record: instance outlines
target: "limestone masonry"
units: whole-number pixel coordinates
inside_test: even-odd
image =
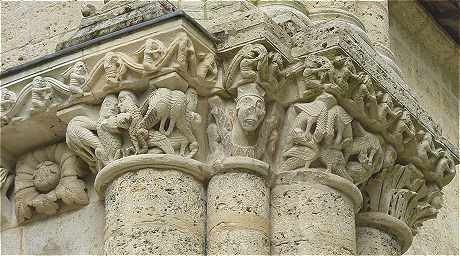
[[[52,40],[55,50],[37,49],[37,53],[25,63],[12,65],[9,60],[24,50],[13,31],[2,28],[3,48],[0,101],[1,137],[1,254],[85,254],[280,255],[337,255],[458,254],[458,179],[455,166],[459,163],[458,140],[458,46],[438,29],[431,32],[429,39],[445,36],[438,44],[418,46],[432,50],[447,49],[442,59],[419,60],[410,65],[411,50],[400,50],[411,40],[425,40],[414,35],[409,41],[401,6],[414,13],[414,18],[428,15],[413,1],[221,1],[123,1],[46,3],[2,3],[2,22],[8,27],[24,4],[41,10],[64,5],[49,16],[57,15],[66,8],[75,16],[65,15],[55,23],[68,22],[66,35]],[[425,104],[437,96],[423,92],[423,86],[433,86],[432,92],[450,99],[436,105]],[[431,71],[419,75],[428,79],[414,83],[409,68]],[[434,19],[424,26],[435,27]]]

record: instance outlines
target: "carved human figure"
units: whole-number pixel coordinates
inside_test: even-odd
[[[155,71],[158,69],[158,65],[161,61],[165,53],[166,49],[166,48],[162,42],[158,40],[154,39],[147,39],[145,45],[135,53],[140,54],[142,53],[143,58],[143,62],[142,63],[145,69],[149,71]]]
[[[85,162],[87,163],[90,169],[93,173],[97,173],[108,160],[109,159],[105,159],[104,147],[95,133],[98,125],[97,122],[85,116],[76,116],[68,123],[66,133],[66,142],[69,148]]]
[[[103,65],[105,72],[105,76],[107,81],[114,83],[120,82],[127,69],[125,64],[121,58],[115,53],[111,52],[109,52],[105,55]]]
[[[417,157],[421,159],[423,161],[428,161],[430,157],[438,158],[440,155],[442,150],[441,148],[437,149],[435,147],[432,136],[429,132],[421,131],[420,130],[417,134],[418,142],[416,148],[417,153]]]
[[[269,52],[268,55],[268,81],[271,85],[266,87],[276,92],[280,89],[282,84],[286,77],[286,74],[284,70],[283,71],[284,66],[284,62],[282,56],[277,52]]]
[[[323,80],[326,73],[331,67],[331,62],[325,57],[313,55],[308,55],[304,61],[304,69],[302,75],[303,80],[305,83],[307,89],[313,89],[321,87],[322,80]]]
[[[262,67],[268,67],[267,63],[268,57],[268,51],[263,45],[259,44],[249,44],[242,48],[235,56],[230,64],[225,83],[227,88],[235,88],[241,85],[252,83],[256,82],[261,74],[259,74],[264,68]],[[268,73],[268,70],[265,70],[265,73]]]
[[[119,128],[127,129],[133,148],[128,149],[130,153],[138,154],[142,154],[147,153],[148,147],[147,143],[148,131],[146,128],[141,112],[137,104],[137,98],[135,94],[126,90],[124,90],[119,93],[118,98],[118,105],[120,112],[116,117],[116,123]]]
[[[17,94],[5,88],[0,89],[0,118],[1,126],[8,124],[10,118],[9,118],[7,114],[14,106],[17,100]]]
[[[46,111],[51,104],[52,104],[53,96],[53,89],[51,85],[47,83],[47,81],[42,78],[43,77],[38,76],[33,79],[33,83],[31,91],[31,99],[32,97],[31,106],[31,112],[34,113]]]
[[[119,113],[117,96],[113,94],[108,94],[104,99],[101,105],[96,131],[100,142],[103,146],[105,156],[104,158],[105,164],[106,164],[122,157],[122,143],[121,132],[117,124],[116,117]]]
[[[362,72],[358,74],[357,81],[355,83],[351,83],[352,86],[351,91],[351,97],[354,102],[361,113],[367,114],[368,112],[373,111],[375,112],[377,108],[377,99],[372,81],[369,75]],[[369,108],[369,111],[366,110]]]
[[[216,56],[212,53],[199,53],[197,56],[198,63],[197,65],[196,74],[199,79],[207,81],[214,81],[217,77],[218,73],[216,60]]]
[[[244,155],[248,154],[254,157],[254,147],[257,143],[258,136],[257,135],[257,129],[264,119],[266,113],[264,96],[265,91],[256,84],[252,83],[238,87],[238,92],[236,100],[236,119],[237,121],[234,125],[231,133],[232,149],[231,155]]]
[[[455,164],[451,157],[449,153],[442,151],[441,153],[440,151],[440,156],[436,163],[435,168],[433,171],[426,173],[425,174],[429,180],[433,181],[441,188],[447,185],[455,176]]]
[[[85,84],[87,80],[87,69],[85,63],[81,61],[79,61],[76,63],[66,71],[65,71],[63,75],[68,84],[69,90],[73,93],[79,95],[83,94],[83,90],[82,88]]]

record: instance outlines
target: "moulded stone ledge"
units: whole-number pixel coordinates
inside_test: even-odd
[[[400,243],[402,253],[408,250],[412,243],[413,237],[411,230],[407,224],[400,220],[392,216],[385,213],[375,212],[365,212],[363,213],[359,213],[356,218],[358,226],[362,226],[375,228],[391,234],[397,238]]]
[[[269,165],[262,161],[253,158],[240,156],[236,156],[234,157],[229,157],[214,165],[214,174],[218,173],[222,173],[234,171],[246,172],[264,177],[268,177],[269,173]]]
[[[300,169],[283,172],[276,174],[272,177],[272,181],[271,186],[299,183],[307,182],[315,184],[320,184],[328,186],[342,192],[352,200],[354,207],[355,213],[359,212],[362,206],[363,198],[359,188],[350,181],[337,175],[333,174],[329,172],[325,169],[317,168],[311,168],[307,169]]]
[[[142,169],[153,167],[158,170],[166,169],[171,170],[172,169],[186,173],[192,176],[201,182],[205,182],[210,176],[211,172],[208,166],[196,160],[175,155],[167,154],[142,154],[140,155],[135,155],[122,158],[114,161],[102,169],[97,175],[94,182],[96,191],[100,196],[104,196],[105,190],[110,183],[116,178],[126,173],[136,171]]]

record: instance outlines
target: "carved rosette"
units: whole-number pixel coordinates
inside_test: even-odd
[[[89,202],[84,181],[80,179],[85,174],[82,164],[75,154],[69,150],[65,144],[61,143],[36,150],[21,157],[17,162],[14,195],[17,223],[21,223],[32,218],[34,214],[53,215],[57,213],[59,209],[85,205]]]

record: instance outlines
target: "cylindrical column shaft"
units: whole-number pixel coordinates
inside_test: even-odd
[[[208,242],[207,240],[208,254],[238,254],[255,255],[253,254],[265,255],[270,254],[269,237],[269,191],[264,178],[254,174],[242,172],[238,168],[224,173],[217,174],[211,178],[208,187],[208,200],[207,211],[208,217],[207,228]]]
[[[390,49],[389,28],[388,1],[388,0],[377,0],[375,1],[358,1],[357,6],[356,13],[358,17],[363,23],[366,29],[369,38],[373,45],[377,47],[382,47]]]
[[[206,194],[203,184],[208,174],[204,165],[195,160],[173,155],[142,154],[123,158],[115,161],[102,169],[95,178],[95,189],[100,195],[105,197],[106,222],[105,229],[105,243],[104,247],[107,254],[179,254],[188,255],[205,253]]]
[[[350,182],[342,178],[324,171],[315,169],[305,169],[280,174],[275,178],[271,193],[271,241],[272,254],[356,254],[355,228],[355,212],[361,205],[362,199],[359,189]]]
[[[124,174],[113,181],[106,191],[105,205],[106,211],[106,230],[105,251],[109,254],[203,254],[205,221],[205,194],[202,185],[191,176],[178,171],[155,170],[150,168]]]
[[[376,228],[370,227],[365,227],[357,226],[357,247],[358,255],[401,255],[401,247],[398,240],[394,236]]]

